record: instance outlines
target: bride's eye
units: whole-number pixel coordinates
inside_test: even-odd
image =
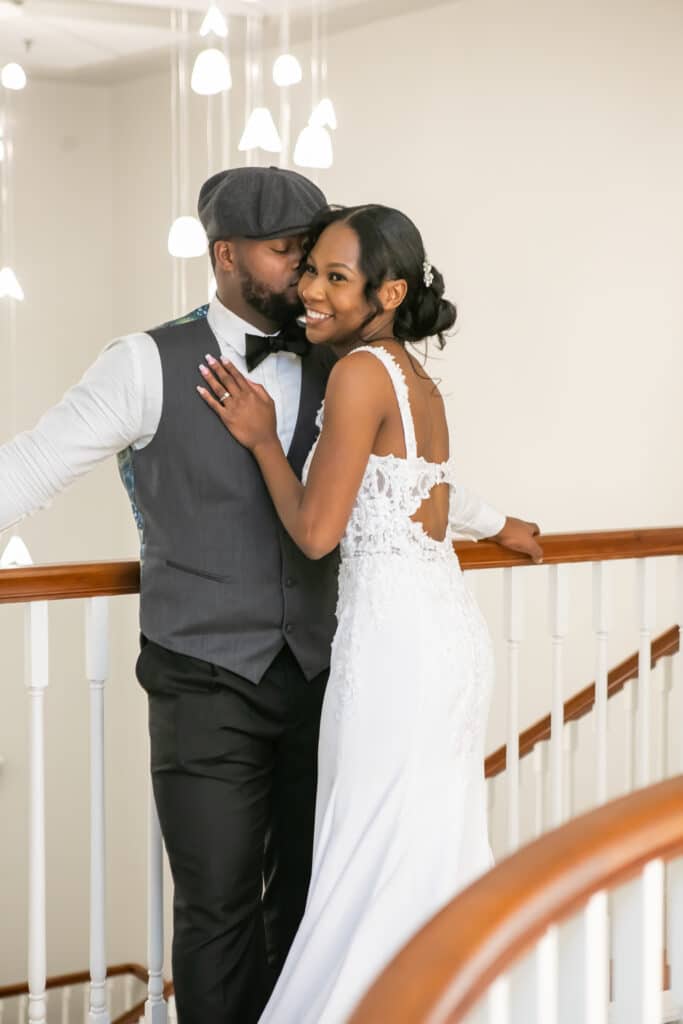
[[[311,263],[307,263],[304,265],[303,272],[304,274],[315,275],[316,271],[315,267]]]
[[[341,273],[337,272],[330,272],[328,276],[331,282],[342,282],[348,280]]]

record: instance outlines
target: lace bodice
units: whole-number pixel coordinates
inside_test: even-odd
[[[434,464],[418,454],[408,388],[402,368],[385,348],[364,346],[353,352],[369,352],[382,362],[391,379],[396,395],[404,432],[406,454],[404,458],[393,455],[370,455],[360,488],[345,532],[340,545],[342,560],[363,555],[404,554],[429,559],[452,556],[450,526],[441,542],[428,536],[421,524],[411,519],[436,485],[444,482],[454,487],[452,460]],[[315,445],[304,467],[304,483],[315,451]],[[324,402],[318,414],[318,427],[322,429],[324,414]]]

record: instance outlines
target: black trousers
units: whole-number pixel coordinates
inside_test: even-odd
[[[258,685],[209,663],[174,653],[144,639],[136,674],[148,695],[153,789],[174,883],[173,973],[179,1024],[250,1024],[257,1021],[278,975],[303,914],[311,869],[319,723],[327,671],[308,683],[287,646],[281,650]]]

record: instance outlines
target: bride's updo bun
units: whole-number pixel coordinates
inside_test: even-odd
[[[399,340],[416,342],[433,337],[437,338],[440,349],[445,345],[444,333],[454,326],[457,315],[455,306],[445,298],[443,276],[428,260],[420,233],[415,225],[406,215],[395,209],[376,204],[352,207],[326,207],[317,214],[310,227],[305,248],[308,254],[326,227],[337,221],[347,223],[355,232],[360,242],[360,268],[366,278],[365,295],[373,310],[367,322],[383,311],[377,292],[384,281],[403,279],[407,284],[407,294],[395,313],[394,334]]]

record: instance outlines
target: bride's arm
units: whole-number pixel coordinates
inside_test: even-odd
[[[319,559],[334,550],[344,533],[378,432],[387,410],[387,391],[381,364],[367,353],[358,353],[351,359],[340,360],[332,369],[326,390],[324,424],[304,487],[290,467],[277,436],[274,406],[266,391],[244,378],[234,366],[211,363],[211,369],[220,383],[217,387],[211,373],[203,374],[215,395],[230,394],[221,405],[204,387],[200,393],[237,440],[251,450],[258,463],[280,520],[294,541],[310,559]]]

